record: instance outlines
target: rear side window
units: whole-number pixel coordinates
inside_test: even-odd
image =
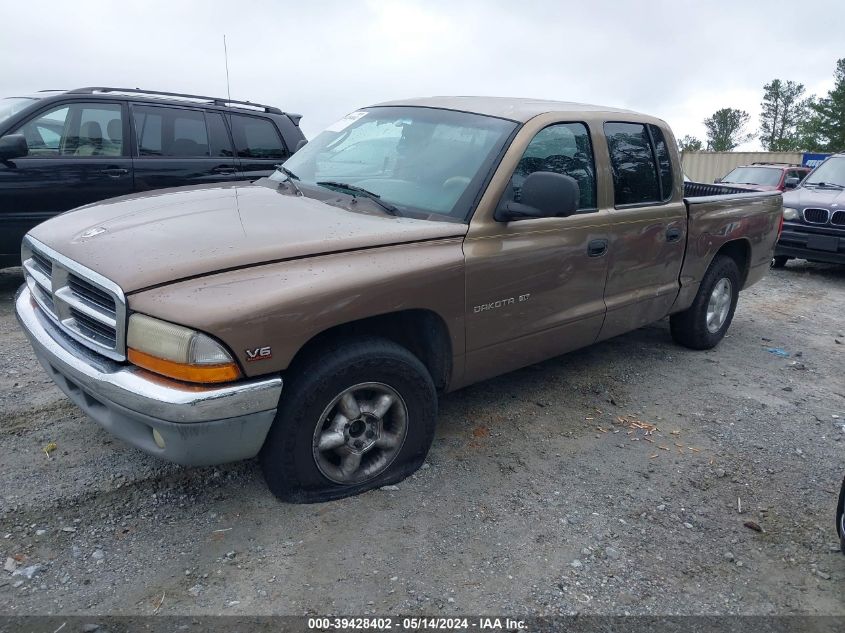
[[[151,106],[136,106],[132,108],[139,156],[144,157],[209,157],[209,143],[204,112],[197,110]]]
[[[662,198],[658,172],[649,134],[645,125],[637,123],[610,122],[603,124],[609,150],[614,183],[615,205],[643,204],[661,202]]]
[[[222,115],[218,113],[206,112],[206,120],[208,128],[211,156],[216,157],[233,157],[233,152],[231,142]]]
[[[273,123],[265,119],[254,117],[231,115],[232,131],[238,157],[261,159],[282,159],[288,156],[280,137]]]
[[[670,199],[672,195],[673,185],[673,178],[671,168],[671,163],[668,149],[663,132],[658,126],[650,124],[649,127],[653,143],[659,171],[662,199],[665,201]]]

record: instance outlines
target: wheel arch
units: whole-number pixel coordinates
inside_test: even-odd
[[[734,260],[740,273],[740,289],[744,288],[749,274],[751,257],[751,244],[747,238],[740,238],[726,242],[722,245],[715,254],[708,267],[712,264],[719,255],[723,255],[729,257]]]
[[[410,309],[372,316],[330,327],[316,334],[303,344],[292,358],[285,371],[296,371],[296,366],[318,350],[335,347],[345,339],[361,336],[376,336],[384,338],[404,347],[416,356],[427,368],[438,391],[443,393],[451,382],[453,366],[452,344],[448,328],[443,318],[434,311],[426,309]]]

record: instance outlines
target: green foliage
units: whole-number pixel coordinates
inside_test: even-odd
[[[808,107],[811,113],[809,117],[799,128],[799,141],[802,149],[825,152],[836,152],[845,150],[845,58],[841,58],[837,62],[834,74],[834,88],[828,93],[827,97],[811,100]]]
[[[703,144],[701,140],[690,135],[686,135],[678,141],[680,151],[684,152],[691,151],[701,151],[703,147]]]
[[[704,125],[707,131],[707,149],[711,151],[730,151],[739,145],[752,139],[755,135],[747,133],[745,130],[751,116],[745,111],[733,108],[722,108],[704,120]]]
[[[764,94],[761,106],[760,128],[759,135],[763,147],[768,151],[792,151],[800,148],[799,128],[807,119],[809,99],[803,98],[804,90],[803,84],[791,81],[784,82],[779,79],[775,79],[764,86]]]

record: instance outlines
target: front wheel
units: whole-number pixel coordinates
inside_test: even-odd
[[[408,350],[388,340],[374,337],[361,337],[342,344],[317,348],[288,372],[294,374],[283,392],[278,413],[260,455],[261,466],[271,491],[282,500],[309,503],[341,498],[400,481],[420,467],[433,440],[437,403],[436,391],[431,377],[422,362]]]
[[[678,343],[689,348],[701,350],[713,348],[721,341],[730,325],[737,305],[740,285],[739,271],[734,259],[724,255],[717,255],[704,275],[697,294],[689,309],[670,316],[670,329],[673,339]]]

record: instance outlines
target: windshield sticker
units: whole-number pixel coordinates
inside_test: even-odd
[[[342,131],[367,114],[365,111],[355,111],[347,115],[325,129],[325,131],[336,132]]]

